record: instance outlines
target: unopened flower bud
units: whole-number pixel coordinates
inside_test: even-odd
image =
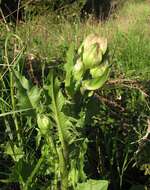
[[[50,121],[48,117],[46,115],[42,114],[38,114],[37,117],[37,123],[40,131],[42,135],[46,135],[50,127]]]

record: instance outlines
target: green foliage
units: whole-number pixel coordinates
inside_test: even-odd
[[[14,72],[16,88],[19,89],[17,94],[17,98],[19,99],[18,105],[20,109],[28,109],[26,108],[38,109],[39,105],[40,96],[40,92],[38,88],[35,86],[32,87],[28,80],[18,72],[16,71],[12,71]]]
[[[29,158],[26,158],[26,151],[22,145],[22,143],[25,139],[18,138],[19,142],[19,147],[14,143],[11,148],[11,144],[5,145],[5,154],[11,155],[14,161],[15,167],[11,169],[13,174],[17,169],[20,174],[13,178],[14,175],[10,175],[11,180],[19,181],[21,188],[27,190],[37,185],[33,181],[38,174],[39,167],[42,167],[46,158],[48,166],[46,170],[50,175],[54,175],[54,189],[59,185],[59,177],[60,179],[60,185],[62,190],[66,190],[70,188],[75,189],[79,182],[84,182],[87,178],[84,170],[85,162],[85,157],[88,144],[88,140],[84,133],[86,111],[88,112],[82,104],[86,101],[86,94],[82,95],[82,103],[80,106],[80,111],[76,113],[76,109],[72,105],[76,102],[75,98],[78,94],[81,95],[80,88],[73,74],[74,64],[76,60],[73,44],[69,49],[67,55],[67,60],[64,66],[64,77],[58,77],[57,72],[57,68],[51,70],[45,80],[44,87],[39,88],[35,85],[30,84],[29,80],[14,68],[9,71],[13,73],[14,78],[11,78],[15,84],[16,97],[15,98],[16,106],[20,109],[32,109],[33,113],[32,115],[30,110],[25,116],[27,120],[27,124],[32,128],[32,124],[28,122],[32,120],[36,123],[36,128],[37,133],[36,137],[36,150],[41,146],[41,157],[34,163],[33,170],[29,174],[28,178],[24,178],[24,170],[21,166],[27,159],[27,166]],[[101,81],[103,82],[94,89],[92,85],[92,91],[102,86],[105,81]],[[98,77],[98,79],[102,80],[103,74]],[[89,186],[90,180],[84,185]],[[61,87],[64,82],[64,89]],[[83,76],[82,75],[80,81],[82,81]],[[44,137],[44,143],[41,142]],[[90,64],[92,67],[92,59]],[[105,70],[101,71],[105,74]],[[69,92],[71,88],[72,93]],[[98,185],[94,183],[93,186]],[[85,54],[86,49],[84,51]]]
[[[20,148],[22,147],[18,148],[15,144],[12,148],[8,142],[5,146],[5,154],[10,155],[16,163],[17,162],[24,156],[24,153],[22,149]]]
[[[95,190],[93,189],[102,190],[107,190],[108,186],[108,181],[102,180],[97,181],[95,180],[89,180],[85,183],[81,184],[78,185],[77,190]]]
[[[80,15],[80,12],[84,5],[85,5],[86,1],[84,0],[78,0],[70,2],[71,1],[65,0],[59,0],[61,1],[55,0],[40,0],[36,1],[36,0],[32,2],[28,3],[24,0],[20,3],[22,3],[22,6],[26,7],[24,8],[26,17],[36,15],[34,14],[42,15],[49,11],[54,11],[58,13],[60,13],[60,12],[64,15],[66,15],[71,18],[72,16],[76,16]]]
[[[83,92],[85,90],[95,90],[101,88],[108,78],[110,67],[109,69],[110,65],[106,62],[106,59],[104,62],[104,58],[103,58],[106,52],[107,48],[107,40],[104,38],[100,38],[99,36],[92,34],[91,34],[85,39],[81,45],[78,50],[78,58],[75,64],[72,72],[73,76],[76,81],[76,87],[81,87],[81,91]],[[91,80],[88,73],[88,71],[91,75]],[[66,72],[68,73],[67,69]]]
[[[2,189],[9,189],[15,187],[24,190],[32,190],[39,189],[44,190],[51,189],[55,190],[62,189],[108,189],[108,180],[113,189],[148,189],[149,181],[149,133],[147,128],[150,108],[149,107],[149,64],[148,57],[149,53],[148,22],[149,9],[145,3],[143,5],[139,3],[131,5],[129,0],[128,18],[130,23],[130,28],[126,22],[121,25],[122,17],[126,14],[118,15],[119,20],[113,19],[102,25],[90,20],[85,23],[80,23],[77,17],[73,19],[74,12],[70,12],[70,17],[63,17],[67,14],[68,4],[62,15],[47,14],[47,4],[44,8],[44,13],[48,15],[46,17],[38,16],[32,21],[18,25],[16,31],[24,42],[20,45],[15,35],[4,44],[5,40],[5,25],[1,28],[2,36],[0,40],[1,47],[5,46],[5,51],[1,48],[0,53],[1,54],[0,61],[1,64],[0,79],[0,122],[1,126],[0,165],[0,185]],[[86,37],[82,44],[82,40],[88,34],[93,32],[98,34],[101,33],[107,35],[109,44],[109,56],[106,50],[108,43],[104,43],[104,50],[101,50],[101,45],[91,39],[91,43],[89,43]],[[38,79],[36,85],[32,84],[34,78]],[[29,55],[34,55],[32,60],[28,59]],[[142,17],[138,15],[142,11]],[[22,45],[26,47],[22,51]],[[32,71],[33,77],[29,76]],[[15,49],[13,46],[15,41]]]

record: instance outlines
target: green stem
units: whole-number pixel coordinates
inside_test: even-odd
[[[61,190],[67,190],[68,188],[68,171],[67,167],[68,163],[68,149],[67,144],[64,139],[65,139],[64,137],[62,127],[64,126],[61,126],[60,115],[57,105],[55,97],[54,86],[54,81],[53,72],[51,76],[52,93],[52,103],[54,107],[55,119],[57,125],[58,131],[59,139],[61,143],[61,148],[57,149],[58,151],[57,150],[59,157],[59,161],[61,176],[62,181],[61,186]]]
[[[7,49],[8,43],[9,38],[14,35],[12,34],[11,34],[6,38],[5,45],[5,60],[9,70],[10,87],[11,102],[12,104],[13,117],[16,129],[17,137],[19,146],[21,146],[21,138],[19,132],[19,128],[17,119],[16,115],[14,111],[15,111],[15,105],[14,90],[14,84],[13,77],[9,62]],[[18,38],[15,34],[14,36]]]
[[[14,84],[13,79],[12,72],[10,72],[10,87],[11,99],[12,105],[13,117],[16,129],[17,137],[19,146],[21,146],[22,143],[21,138],[19,131],[19,127],[18,122],[16,115],[15,111],[14,113],[15,109],[15,105],[14,92],[13,93],[14,89]]]
[[[14,151],[14,144],[15,146],[13,139],[14,141],[13,135],[13,131],[12,133],[11,128],[8,121],[6,117],[8,115],[8,111],[7,113],[5,112],[6,108],[5,110],[6,105],[11,108],[11,106],[5,102],[4,98],[3,100],[4,95],[2,91],[2,96],[1,101],[3,102],[2,106],[3,105],[1,108],[2,111],[3,109],[4,113],[2,114],[0,114],[0,118],[2,116],[4,116],[4,121],[6,129],[8,133],[9,138],[9,142],[11,149],[13,153],[13,156],[16,157],[16,155]],[[18,171],[19,181],[19,183],[22,185],[24,185],[24,181],[23,181],[22,177]],[[6,89],[6,87],[4,82],[2,79],[2,84],[4,89]]]
[[[63,152],[62,148],[58,148],[57,150],[59,158],[59,164],[61,175],[61,181],[62,179],[61,186],[61,190],[67,190],[68,188],[68,172],[66,160],[64,159]]]

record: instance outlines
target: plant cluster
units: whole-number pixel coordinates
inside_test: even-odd
[[[90,100],[94,91],[100,88],[107,80],[110,68],[108,62],[106,62],[107,56],[105,57],[107,46],[107,39],[94,35],[89,35],[84,41],[80,47],[76,56],[74,47],[72,44],[67,53],[66,63],[63,68],[62,65],[52,68],[43,81],[43,85],[39,87],[30,83],[21,73],[21,66],[19,66],[20,54],[16,59],[11,67],[6,53],[6,65],[8,63],[10,88],[12,108],[12,112],[1,114],[1,116],[4,116],[7,127],[10,132],[9,141],[4,145],[5,154],[10,155],[14,162],[14,165],[9,179],[20,183],[20,188],[24,190],[37,188],[36,185],[37,176],[40,170],[50,176],[49,185],[51,189],[57,189],[61,188],[62,190],[73,189],[107,189],[108,185],[108,181],[102,180],[99,181],[91,179],[87,181],[87,177],[84,169],[86,161],[85,157],[88,144],[88,139],[85,134],[86,129],[85,120],[86,116],[88,113],[87,104]],[[27,146],[29,138],[23,137],[22,130],[27,130],[33,133],[32,136],[36,141],[35,148],[37,151],[40,147],[39,154],[39,158],[36,162],[31,156],[35,157],[34,153],[30,153]],[[11,114],[14,124],[11,126],[9,119],[5,116]],[[6,101],[4,101],[3,110],[5,110]],[[21,125],[26,125],[23,129],[19,129]],[[8,38],[5,43],[5,49],[7,47]],[[13,133],[12,128],[15,127],[15,134]],[[6,83],[4,79],[3,84],[5,88]],[[31,169],[27,171],[28,175],[26,172],[27,168]],[[58,74],[63,73],[62,76]],[[19,111],[21,114],[17,115]],[[34,161],[29,161],[31,159]]]
[[[0,189],[5,190],[23,189],[40,190],[56,189],[81,190],[86,189],[135,190],[148,190],[150,182],[149,153],[150,126],[149,117],[150,110],[149,85],[150,76],[149,61],[150,42],[149,37],[149,4],[144,1],[134,1],[128,2],[116,19],[111,19],[103,24],[91,19],[84,23],[79,21],[79,18],[73,18],[73,11],[68,17],[69,8],[57,9],[64,12],[60,16],[51,11],[47,16],[38,15],[25,23],[20,23],[16,26],[14,35],[14,26],[6,23],[1,23],[0,50],[0,123],[1,128],[0,135]],[[109,50],[105,38],[100,37],[106,35],[109,43]],[[36,14],[33,9],[26,13]],[[68,18],[64,17],[65,9]]]

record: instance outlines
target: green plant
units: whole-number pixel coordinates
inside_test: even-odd
[[[133,0],[132,3],[129,0],[121,11],[115,13],[113,18],[102,24],[92,19],[82,23],[71,10],[71,5],[69,9],[69,17],[65,11],[63,15],[58,15],[50,11],[32,17],[17,26],[16,32],[22,39],[11,35],[7,38],[9,31],[14,27],[10,24],[6,25],[1,22],[0,49],[0,122],[1,127],[0,152],[0,187],[3,189],[11,189],[15,188],[36,190],[60,189],[62,180],[59,162],[61,144],[59,138],[57,126],[58,121],[54,115],[54,104],[52,104],[52,90],[54,95],[55,104],[59,103],[62,104],[58,96],[63,97],[63,104],[60,116],[66,121],[67,117],[68,123],[61,122],[60,126],[64,125],[67,132],[67,143],[71,142],[69,145],[69,155],[68,164],[69,172],[68,183],[70,188],[90,188],[92,183],[93,188],[103,188],[103,179],[108,179],[110,183],[109,188],[126,190],[132,188],[149,189],[149,136],[147,132],[147,123],[149,116],[149,105],[150,101],[149,96],[149,39],[149,25],[148,21],[149,11],[149,4],[146,0],[140,3]],[[109,43],[109,60],[113,64],[110,75],[110,79],[99,91],[99,79],[106,67],[106,71],[110,69],[107,62],[107,50],[102,59],[102,63],[98,61],[92,56],[91,51],[95,52],[99,44],[93,45],[88,49],[89,53],[84,55],[83,43],[77,52],[79,45],[84,37],[91,32],[107,35]],[[94,68],[90,68],[89,60],[86,60],[86,55],[93,61]],[[101,60],[101,53],[98,53],[98,60]],[[60,112],[60,108],[55,113]],[[67,50],[67,59],[65,59],[66,55]]]
[[[45,160],[47,164],[46,172],[53,176],[53,189],[59,189],[59,182],[62,190],[66,190],[70,188],[75,189],[81,189],[94,188],[98,185],[100,189],[107,189],[108,185],[108,181],[88,181],[86,184],[87,177],[84,171],[85,160],[85,156],[88,144],[88,140],[84,133],[85,123],[85,118],[88,112],[86,108],[86,104],[92,96],[91,92],[98,89],[106,82],[110,68],[109,64],[105,62],[108,56],[103,57],[106,52],[107,46],[107,40],[95,35],[91,35],[85,39],[85,40],[79,49],[77,57],[81,60],[82,67],[82,71],[80,71],[80,78],[77,72],[78,68],[77,67],[78,61],[75,57],[75,49],[73,43],[70,47],[67,53],[67,57],[66,64],[62,67],[50,70],[48,75],[45,79],[44,86],[40,88],[30,83],[21,73],[21,67],[18,67],[18,60],[10,69],[8,59],[6,59],[9,70],[11,84],[13,84],[11,95],[15,104],[13,104],[13,111],[6,114],[12,114],[15,124],[17,123],[16,131],[19,131],[19,123],[16,110],[17,107],[19,112],[25,111],[26,117],[26,123],[29,128],[31,127],[31,120],[33,120],[36,127],[36,149],[41,146],[41,154],[40,158],[32,163],[28,161],[30,157],[35,155],[30,154],[27,158],[25,152],[27,151],[23,144],[23,139],[20,133],[18,133],[18,144],[9,142],[5,146],[5,153],[11,156],[15,163],[15,165],[10,176],[10,180],[14,180],[19,182],[22,190],[34,189],[36,184],[34,181],[39,172],[40,167],[42,167]],[[28,177],[26,176],[25,171],[30,165],[32,169],[28,171]],[[78,110],[75,108],[77,101],[81,101]],[[93,53],[95,57],[94,63],[91,57]],[[63,72],[63,76],[57,76],[59,72]],[[7,40],[6,42],[6,56],[7,54]],[[86,54],[87,50],[91,55]],[[42,143],[42,138],[44,138],[44,143]],[[14,94],[15,92],[16,99],[14,99]],[[0,115],[5,117],[5,114]],[[96,71],[98,68],[98,74]]]

